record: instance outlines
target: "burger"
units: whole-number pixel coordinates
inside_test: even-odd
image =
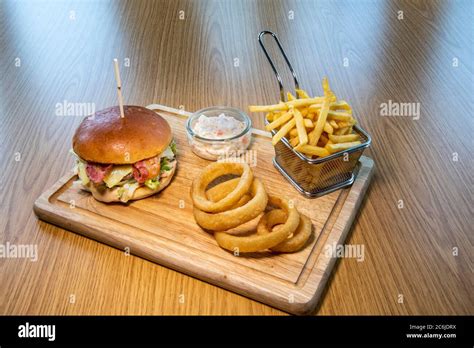
[[[79,183],[83,189],[90,192],[95,199],[104,202],[125,202],[144,198],[159,192],[169,185],[175,172],[177,164],[176,155],[176,146],[174,142],[170,126],[164,118],[151,110],[138,106],[124,106],[124,117],[120,117],[120,110],[117,105],[97,112],[83,120],[76,131],[73,138],[73,153],[76,158],[76,164],[75,171],[79,178]]]

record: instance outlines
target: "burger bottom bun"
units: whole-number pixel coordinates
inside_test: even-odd
[[[79,185],[84,190],[90,192],[95,199],[102,202],[108,203],[115,202],[119,202],[124,203],[118,197],[117,191],[121,188],[119,187],[107,188],[104,190],[99,190],[90,182],[86,185]],[[175,164],[171,170],[171,173],[167,177],[160,180],[160,184],[157,189],[153,190],[146,186],[141,186],[135,190],[132,196],[128,201],[142,199],[153,195],[159,192],[168,186],[172,180],[175,173],[176,167],[176,159]]]

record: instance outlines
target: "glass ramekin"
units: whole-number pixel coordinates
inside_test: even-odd
[[[241,156],[246,150],[250,144],[251,140],[251,120],[247,114],[240,110],[235,108],[220,106],[215,106],[202,109],[192,114],[187,121],[186,126],[187,136],[188,142],[195,154],[200,157],[209,160],[214,161],[228,158]],[[223,113],[227,116],[232,117],[244,123],[244,127],[243,131],[236,135],[228,138],[218,139],[210,139],[197,135],[193,130],[195,124],[200,116],[204,115],[208,117],[216,117]]]

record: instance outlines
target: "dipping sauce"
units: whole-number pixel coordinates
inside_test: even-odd
[[[194,153],[200,157],[210,160],[214,160],[225,159],[231,157],[237,157],[243,154],[250,144],[251,136],[250,120],[247,115],[237,109],[221,107],[215,107],[201,110],[195,113],[188,121],[187,125],[188,137],[188,141],[192,148]]]
[[[237,135],[241,133],[245,128],[245,124],[238,120],[233,117],[228,116],[222,113],[216,117],[209,117],[204,115],[200,115],[196,123],[194,124],[193,129],[194,132],[201,137],[209,139],[224,139],[232,137]]]

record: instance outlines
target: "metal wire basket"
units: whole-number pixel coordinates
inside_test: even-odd
[[[361,128],[356,125],[353,129],[360,137],[361,144],[348,149],[342,152],[335,153],[326,157],[312,159],[294,150],[285,137],[275,145],[275,156],[273,160],[274,165],[289,182],[301,193],[308,197],[318,197],[329,193],[352,184],[355,178],[354,170],[355,170],[359,159],[365,148],[369,147],[371,140],[370,136]],[[268,31],[262,31],[258,37],[259,42],[275,74],[279,84],[281,101],[285,101],[285,94],[281,77],[276,68],[262,41],[263,36],[269,34],[274,38],[293,76],[296,89],[300,89],[296,74],[275,33]],[[276,134],[276,130],[272,130],[272,135]],[[265,124],[269,123],[265,117]]]

